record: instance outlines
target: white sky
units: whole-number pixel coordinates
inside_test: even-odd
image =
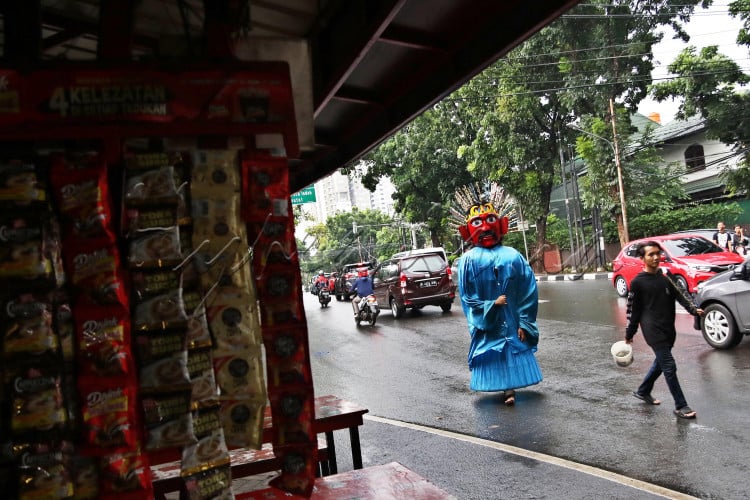
[[[719,0],[707,10],[697,9],[690,21],[686,26],[686,30],[691,38],[688,44],[672,39],[672,30],[667,28],[663,30],[666,34],[663,41],[658,45],[654,47],[655,68],[652,74],[655,83],[668,76],[667,67],[682,50],[689,45],[695,46],[699,49],[709,45],[717,45],[720,53],[733,58],[746,73],[750,73],[750,53],[748,48],[744,46],[740,47],[736,43],[736,37],[742,23],[728,14],[728,6],[729,0]],[[669,100],[659,103],[647,98],[642,101],[639,106],[639,113],[646,115],[653,112],[659,113],[662,125],[673,120],[679,103]]]

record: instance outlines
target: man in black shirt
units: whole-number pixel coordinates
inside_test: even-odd
[[[675,299],[693,315],[698,316],[703,315],[703,310],[696,307],[686,294],[668,275],[664,275],[659,268],[662,250],[658,243],[653,241],[646,241],[638,246],[637,254],[644,263],[643,271],[632,280],[627,305],[628,323],[626,327],[625,343],[631,344],[639,324],[645,340],[655,353],[655,360],[638,389],[633,392],[634,396],[650,404],[657,405],[661,402],[651,396],[651,392],[658,377],[663,373],[675,403],[675,414],[681,418],[696,418],[696,413],[688,405],[679,383],[676,364],[671,352],[676,339],[675,320]]]

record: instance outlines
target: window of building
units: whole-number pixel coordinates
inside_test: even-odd
[[[686,149],[684,154],[685,158],[685,163],[687,171],[693,171],[700,170],[705,168],[705,158],[703,146],[697,144],[693,144]]]

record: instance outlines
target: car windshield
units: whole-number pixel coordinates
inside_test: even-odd
[[[435,254],[433,255],[427,255],[404,259],[403,262],[402,268],[404,272],[416,273],[435,272],[441,271],[447,265],[440,255]]]
[[[709,240],[698,237],[688,237],[679,239],[663,240],[661,243],[672,257],[682,257],[694,255],[722,252],[722,249]]]

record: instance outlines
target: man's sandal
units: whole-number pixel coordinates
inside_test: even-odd
[[[508,406],[513,406],[515,403],[515,393],[514,389],[509,391],[505,391],[504,394],[505,398],[504,400],[504,404]]]
[[[691,419],[696,418],[696,412],[692,410],[689,406],[684,406],[684,407],[674,410],[675,415],[680,418],[685,419]]]
[[[637,398],[651,405],[658,405],[662,402],[654,398],[649,394],[645,395],[633,390],[632,394]]]

